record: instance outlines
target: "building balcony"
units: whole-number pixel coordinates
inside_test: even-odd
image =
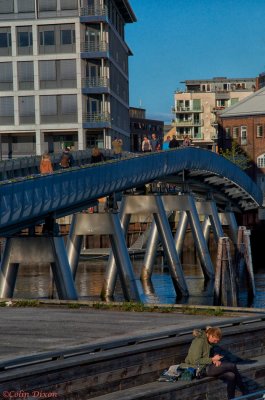
[[[86,78],[82,78],[82,87],[85,88],[98,88],[109,87],[109,78],[105,77],[84,77]]]
[[[94,5],[96,6],[92,6],[82,7],[80,10],[80,15],[81,17],[85,16],[94,17],[107,16],[108,14],[108,9],[106,6],[100,5]]]
[[[90,42],[84,41],[86,42],[81,42],[81,52],[88,52],[92,53],[101,52],[106,52],[109,50],[109,46],[107,42],[105,41],[99,41],[95,43],[96,42]]]
[[[197,107],[186,107],[179,106],[175,107],[172,107],[172,111],[176,113],[197,113],[204,112],[204,108],[203,106]]]
[[[193,127],[203,126],[203,120],[195,120],[197,121],[191,120],[175,120],[173,124],[177,127]]]
[[[99,128],[110,127],[111,123],[111,116],[109,112],[104,112],[100,113],[87,113],[83,114],[83,124],[85,128]]]
[[[196,134],[190,133],[192,134],[188,134],[188,137],[193,141],[199,140],[203,140],[204,138],[204,137],[203,133],[194,133]],[[178,140],[184,140],[184,138],[186,135],[187,134],[183,134],[177,133],[176,136]]]

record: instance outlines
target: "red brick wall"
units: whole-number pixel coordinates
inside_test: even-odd
[[[258,170],[256,165],[257,161],[257,157],[265,153],[265,111],[264,115],[254,116],[237,117],[233,117],[223,118],[219,117],[219,135],[220,139],[219,144],[219,148],[225,149],[230,147],[232,138],[233,131],[233,127],[239,127],[239,135],[237,139],[234,139],[240,144],[243,151],[248,155],[251,160],[253,164],[252,172],[251,170],[250,173],[254,179],[258,171],[260,173],[265,173],[265,168]],[[241,126],[247,126],[247,145],[241,145],[240,134],[240,130]],[[257,125],[263,125],[263,137],[257,137]],[[226,134],[225,129],[230,128],[231,135],[230,139],[226,138]]]

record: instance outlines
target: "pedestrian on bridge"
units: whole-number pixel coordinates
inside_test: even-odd
[[[92,150],[91,157],[91,163],[96,163],[103,162],[105,159],[103,154],[99,149],[99,148],[95,146]]]
[[[222,337],[221,329],[217,327],[207,327],[205,331],[201,330],[194,330],[193,334],[194,338],[188,351],[188,354],[185,360],[185,363],[180,364],[180,368],[193,368],[197,371],[204,369],[206,376],[219,378],[227,383],[227,398],[232,400],[235,396],[235,390],[237,386],[244,396],[249,393],[247,388],[243,382],[240,374],[235,363],[223,360],[223,355],[216,353],[214,347],[218,343],[219,343]]]
[[[66,147],[63,152],[61,157],[60,164],[61,168],[66,169],[72,167],[74,162],[73,155],[71,154],[70,147]]]
[[[40,168],[40,173],[43,174],[52,173],[53,171],[53,167],[51,162],[50,155],[48,153],[44,153],[41,158],[40,165],[39,170]]]
[[[151,152],[151,146],[150,141],[147,136],[144,136],[142,143],[142,151],[145,152]]]

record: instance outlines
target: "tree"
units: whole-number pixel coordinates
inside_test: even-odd
[[[232,141],[232,144],[230,149],[222,150],[221,148],[220,153],[220,154],[227,159],[235,164],[240,168],[244,170],[248,169],[251,165],[251,160],[248,156],[239,145],[236,141]]]

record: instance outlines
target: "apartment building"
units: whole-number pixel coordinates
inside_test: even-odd
[[[0,145],[2,158],[59,151],[65,145],[71,145],[76,150],[94,146],[110,148],[113,136],[122,138],[125,149],[129,149],[130,141],[128,79],[128,57],[132,54],[125,41],[125,25],[137,21],[128,0],[0,0]]]
[[[216,118],[217,113],[245,98],[255,90],[256,78],[231,79],[224,77],[200,80],[188,80],[184,81],[185,87],[185,91],[176,91],[174,97],[174,105],[173,109],[174,117],[173,124],[176,128],[177,139],[181,140],[187,134],[192,140],[193,144],[203,147],[211,149],[217,144],[218,125]]]

